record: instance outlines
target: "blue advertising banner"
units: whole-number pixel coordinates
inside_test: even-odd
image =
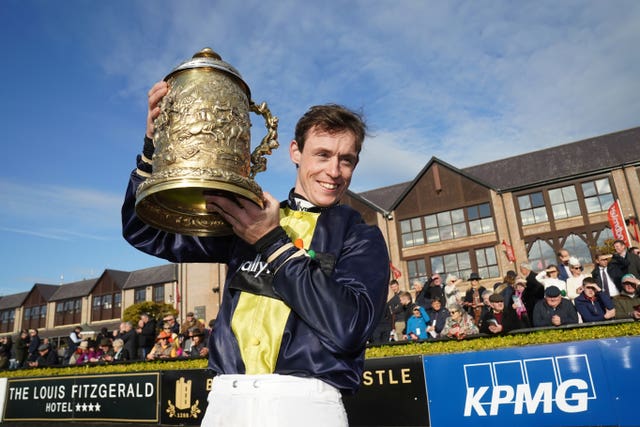
[[[631,355],[640,352],[640,337],[578,342],[489,351],[424,357],[425,374],[431,426],[484,426],[516,424],[520,426],[579,426],[610,425],[631,426],[639,424],[636,416],[631,420],[630,412],[622,406],[631,404],[640,376],[640,359],[633,360]]]

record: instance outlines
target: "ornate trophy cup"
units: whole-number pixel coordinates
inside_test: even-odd
[[[200,236],[228,235],[232,233],[230,226],[216,213],[210,213],[206,209],[203,193],[212,192],[244,197],[262,206],[262,190],[253,179],[257,173],[266,170],[266,155],[279,146],[277,139],[278,118],[272,115],[265,102],[258,105],[251,101],[250,89],[235,68],[223,61],[219,55],[209,48],[205,48],[177,67],[164,80],[169,84],[169,92],[160,103],[161,113],[155,121],[153,168],[152,176],[139,186],[136,196],[136,213],[145,222],[159,229],[180,234]],[[249,111],[259,114],[264,118],[267,133],[252,153]]]

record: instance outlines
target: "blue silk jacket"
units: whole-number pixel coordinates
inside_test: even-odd
[[[360,384],[364,361],[365,346],[384,310],[389,277],[389,258],[385,242],[379,229],[365,224],[359,214],[348,206],[338,205],[324,209],[296,210],[292,199],[281,204],[281,226],[285,231],[258,249],[235,236],[213,237],[193,237],[164,232],[145,224],[136,216],[134,208],[136,188],[144,180],[134,171],[131,176],[122,210],[123,234],[128,242],[143,252],[175,262],[225,263],[228,267],[222,302],[210,343],[209,368],[220,374],[254,374],[271,373],[318,378],[349,394],[355,392]]]

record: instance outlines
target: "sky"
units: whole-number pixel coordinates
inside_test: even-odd
[[[288,0],[199,1],[137,0],[88,1],[0,0],[0,89],[0,139],[4,160],[0,169],[0,296],[29,291],[35,283],[60,284],[98,277],[107,269],[132,271],[167,263],[131,248],[121,236],[120,209],[129,175],[142,148],[149,88],[202,48],[211,47],[238,70],[251,89],[254,102],[266,101],[279,120],[280,148],[268,157],[267,171],[257,175],[255,182],[281,200],[294,183],[295,170],[287,154],[296,120],[311,105],[336,102],[365,114],[370,131],[350,189],[360,192],[412,180],[432,156],[461,168],[570,142],[640,126],[640,2],[633,0],[530,1],[326,0],[319,2]],[[262,119],[252,114],[254,146],[261,139]]]

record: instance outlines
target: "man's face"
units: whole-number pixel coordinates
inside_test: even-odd
[[[563,250],[559,252],[559,259],[562,264],[567,265],[568,265],[569,260],[570,256],[569,252],[565,250]]]
[[[545,300],[550,307],[554,308],[560,305],[562,298],[562,296],[553,297],[545,296]]]
[[[626,249],[626,247],[623,243],[619,242],[615,242],[617,243],[614,243],[614,249],[615,249],[617,253],[621,255],[625,253]]]
[[[498,312],[499,313],[503,311],[504,309],[504,303],[503,301],[499,301],[497,302],[491,302],[491,307],[493,308],[494,312]]]
[[[605,268],[609,265],[608,264],[610,258],[608,256],[602,255],[597,257],[597,264],[601,267]]]
[[[399,291],[399,285],[398,283],[394,283],[390,285],[390,287],[391,291],[395,294],[396,293]]]
[[[433,284],[438,285],[440,285],[442,280],[440,276],[438,275],[434,275],[433,277],[432,275],[432,280]]]
[[[438,300],[432,300],[432,309],[436,311],[440,310],[441,306],[441,302]]]
[[[348,188],[358,160],[355,137],[352,133],[348,132],[331,133],[320,131],[313,127],[308,131],[304,145],[304,151],[299,150],[298,144],[295,140],[290,143],[290,156],[293,162],[298,164],[295,191],[317,207],[327,207],[336,204],[342,197]]]
[[[410,304],[411,302],[411,300],[409,298],[400,296],[400,301],[403,306],[406,306]]]
[[[636,285],[630,282],[625,282],[621,285],[623,286],[623,290],[628,294],[634,294],[636,291]]]

